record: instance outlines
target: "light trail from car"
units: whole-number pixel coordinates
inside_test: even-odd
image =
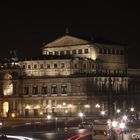
[[[35,139],[28,137],[20,136],[10,135],[6,135],[7,139],[8,138],[14,139],[12,138],[19,140],[35,140]],[[1,136],[2,136],[2,135],[1,134]]]

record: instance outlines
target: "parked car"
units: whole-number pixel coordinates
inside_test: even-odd
[[[105,119],[97,119],[99,120],[94,120],[93,124],[92,135],[92,139],[97,140],[108,140],[109,138],[109,126],[107,124],[107,120]]]
[[[88,129],[92,130],[93,126],[94,125],[90,122],[81,122],[78,126],[79,129]]]

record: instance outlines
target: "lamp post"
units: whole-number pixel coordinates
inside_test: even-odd
[[[67,125],[67,118],[68,110],[65,110],[65,125]]]
[[[40,114],[41,120],[41,124],[43,120],[43,112],[41,110]]]
[[[51,119],[51,115],[47,115],[47,119],[50,120]]]
[[[71,116],[72,115],[71,108],[72,110],[72,105],[70,103],[68,106],[69,110],[69,115]]]
[[[116,115],[118,118],[121,112],[120,108],[119,110],[118,108],[116,111]]]
[[[109,89],[108,93],[109,91],[108,98],[108,115],[111,120],[112,120],[112,81],[110,76],[109,78]]]
[[[79,114],[79,118],[80,116],[82,123],[83,121],[83,119],[84,115],[81,111]]]
[[[57,126],[58,128],[57,124],[57,121],[58,119],[59,118],[55,117],[55,127],[57,132]]]
[[[123,134],[124,129],[125,127],[125,123],[121,122],[123,123],[120,123],[120,127],[122,131],[122,140],[124,139]]]
[[[134,112],[135,109],[132,107],[130,109],[131,112]]]
[[[15,118],[16,116],[17,115],[13,112],[11,115],[12,118]]]
[[[123,117],[122,115],[122,119],[124,120],[125,123],[127,120],[127,116],[125,115]]]
[[[120,113],[120,109],[118,109],[115,111],[119,114]]]
[[[101,111],[101,114],[104,118],[105,112],[105,111]]]

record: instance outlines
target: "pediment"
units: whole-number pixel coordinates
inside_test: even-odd
[[[45,45],[44,47],[58,47],[69,46],[80,45],[89,44],[90,42],[86,40],[78,38],[73,36],[68,35],[64,35],[66,36],[63,36]]]

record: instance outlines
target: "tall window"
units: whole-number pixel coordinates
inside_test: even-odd
[[[73,66],[76,68],[78,68],[78,65],[76,64]]]
[[[102,53],[102,48],[99,48],[99,53]]]
[[[33,96],[34,95],[38,94],[38,87],[37,86],[33,86],[32,91]]]
[[[83,64],[84,69],[88,68],[87,67],[87,65],[85,64]]]
[[[47,86],[42,86],[42,94],[45,94],[43,95],[47,94]]]
[[[51,94],[57,94],[57,86],[56,85],[52,85],[51,88]]]
[[[58,52],[56,51],[54,51],[54,55],[58,55]]]
[[[64,83],[61,87],[61,93],[63,94],[67,94],[67,87]]]
[[[29,93],[29,87],[24,87],[24,95],[28,95]]]
[[[40,64],[40,69],[43,69],[43,64]]]
[[[104,54],[108,53],[107,52],[106,48],[105,50],[104,48]]]
[[[49,69],[50,68],[50,64],[47,64],[47,68]]]
[[[78,54],[82,54],[82,49],[79,49],[78,52]]]
[[[115,49],[112,49],[112,54],[115,54]]]
[[[108,54],[111,54],[111,49],[108,49]]]
[[[89,52],[87,48],[86,50],[85,48],[84,53],[88,53]]]
[[[119,50],[116,50],[116,54],[118,55],[119,54]]]
[[[26,67],[25,65],[22,66],[24,70]]]
[[[124,51],[122,50],[120,50],[120,54],[123,55],[124,53]]]
[[[64,55],[64,51],[60,51],[60,55]]]
[[[64,68],[65,66],[65,64],[63,63],[61,63],[61,68]]]
[[[34,116],[38,116],[39,114],[38,113],[38,109],[34,109]]]
[[[34,64],[34,69],[37,69],[37,64]]]
[[[54,68],[57,68],[57,64],[54,64]]]
[[[28,117],[29,115],[29,109],[25,109],[25,116]]]
[[[72,54],[76,54],[76,50],[72,50]]]
[[[31,65],[28,65],[28,69],[31,69]]]
[[[51,52],[49,52],[49,55],[53,55],[53,53]]]
[[[66,53],[68,56],[70,54],[70,50],[67,50]]]

